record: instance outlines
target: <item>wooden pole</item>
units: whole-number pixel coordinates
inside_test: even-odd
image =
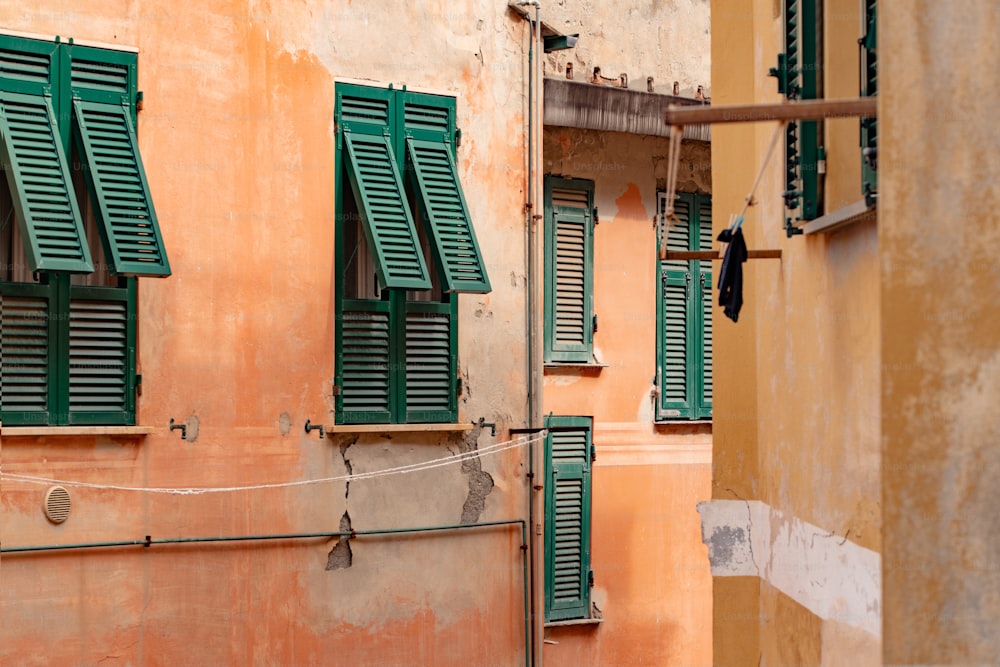
[[[776,121],[815,120],[837,117],[877,117],[877,97],[862,97],[849,99],[831,100],[808,100],[778,103],[720,106],[685,106],[669,105],[665,114],[665,124],[679,126],[692,125]]]

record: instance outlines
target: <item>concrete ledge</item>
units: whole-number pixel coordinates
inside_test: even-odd
[[[802,229],[804,234],[827,233],[855,223],[877,219],[877,208],[869,207],[864,199],[852,204],[810,221],[799,222],[796,226]]]

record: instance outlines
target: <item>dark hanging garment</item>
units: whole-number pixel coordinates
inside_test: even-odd
[[[718,282],[719,296],[719,305],[723,307],[726,316],[736,322],[743,303],[743,272],[742,265],[748,258],[747,248],[742,234],[742,230],[739,226],[735,231],[728,229],[723,230],[716,239],[728,244],[723,260]]]

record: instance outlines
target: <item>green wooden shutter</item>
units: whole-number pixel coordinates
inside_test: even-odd
[[[551,416],[546,419],[546,427],[566,426],[579,427],[579,430],[550,432],[546,439],[546,476],[544,485],[546,496],[545,555],[546,572],[545,589],[545,621],[588,618],[590,611],[591,465],[591,419],[586,417],[559,417]]]
[[[337,382],[340,388],[337,403],[341,423],[387,423],[391,421],[393,402],[391,394],[392,347],[394,343],[391,336],[389,303],[352,301],[346,304],[342,314],[341,335],[337,350],[339,372]]]
[[[0,92],[0,163],[4,168],[24,242],[31,271],[57,271],[88,273],[94,270],[68,168],[68,164],[59,135],[50,97]]]
[[[113,274],[166,277],[171,273],[130,115],[127,106],[90,102],[74,99],[73,114],[77,131],[77,138],[93,202],[101,224],[101,232]]]
[[[442,96],[406,92],[402,94],[404,125],[406,135],[419,140],[427,140],[437,142],[452,140],[456,130],[454,120],[455,103],[454,98]]]
[[[693,286],[692,263],[685,260],[671,260],[659,262],[659,365],[660,397],[658,414],[660,418],[687,418],[691,416],[693,398],[689,378],[693,371],[694,365],[689,344],[694,328],[689,316],[689,307]],[[693,198],[689,195],[678,194],[674,202],[675,220],[667,235],[667,248],[671,251],[691,251],[691,225]]]
[[[71,287],[69,310],[68,402],[69,424],[129,424],[134,422],[135,332],[135,281],[127,289],[109,288]]]
[[[878,91],[877,60],[877,0],[862,0],[864,21],[866,32],[861,41],[862,74],[861,91],[862,96],[876,96]],[[869,206],[873,205],[878,188],[877,169],[877,118],[864,118],[860,120],[862,156],[862,191]]]
[[[546,239],[545,250],[545,361],[586,363],[591,361],[593,340],[593,182],[546,177],[545,186]]]
[[[698,369],[697,382],[699,401],[696,418],[710,418],[712,414],[712,392],[713,388],[712,365],[712,313],[714,302],[714,295],[712,277],[712,262],[708,260],[699,260],[699,275],[700,309],[698,325],[694,328],[698,338],[694,341],[698,357]],[[697,196],[699,219],[699,232],[698,249],[704,251],[713,250],[712,207],[711,197]]]
[[[778,67],[770,69],[770,75],[778,77],[778,92],[793,100],[816,99],[819,95],[819,74],[820,69],[818,0],[785,0],[783,17],[784,53],[778,54]],[[786,208],[797,211],[798,220],[812,220],[820,214],[818,161],[820,141],[819,121],[794,121],[787,124],[785,132],[785,188],[784,195]],[[789,235],[797,233],[789,218],[785,226]]]
[[[347,169],[350,182],[359,207],[367,240],[372,251],[379,281],[383,288],[400,288],[418,290],[430,289],[431,285],[402,183],[388,137],[363,135],[345,131],[343,140],[347,151]]]
[[[489,293],[491,289],[460,182],[449,143],[439,143],[407,138],[407,149],[410,161],[409,171],[418,191],[423,217],[446,292]]]
[[[455,330],[449,304],[426,302],[407,302],[406,306],[405,327],[405,401],[408,422],[451,422],[457,418],[455,339]]]
[[[44,425],[49,423],[50,399],[50,344],[53,320],[50,316],[50,301],[48,285],[4,285],[0,298],[0,417],[5,425]]]

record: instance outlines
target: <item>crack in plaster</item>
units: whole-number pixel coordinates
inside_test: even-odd
[[[493,491],[494,481],[490,474],[483,471],[480,458],[478,454],[474,457],[464,460],[461,465],[462,472],[469,476],[468,494],[462,509],[461,523],[466,524],[477,523],[485,508],[486,497]],[[478,451],[478,438],[483,428],[477,426],[463,437],[459,445],[459,450],[463,453]]]

